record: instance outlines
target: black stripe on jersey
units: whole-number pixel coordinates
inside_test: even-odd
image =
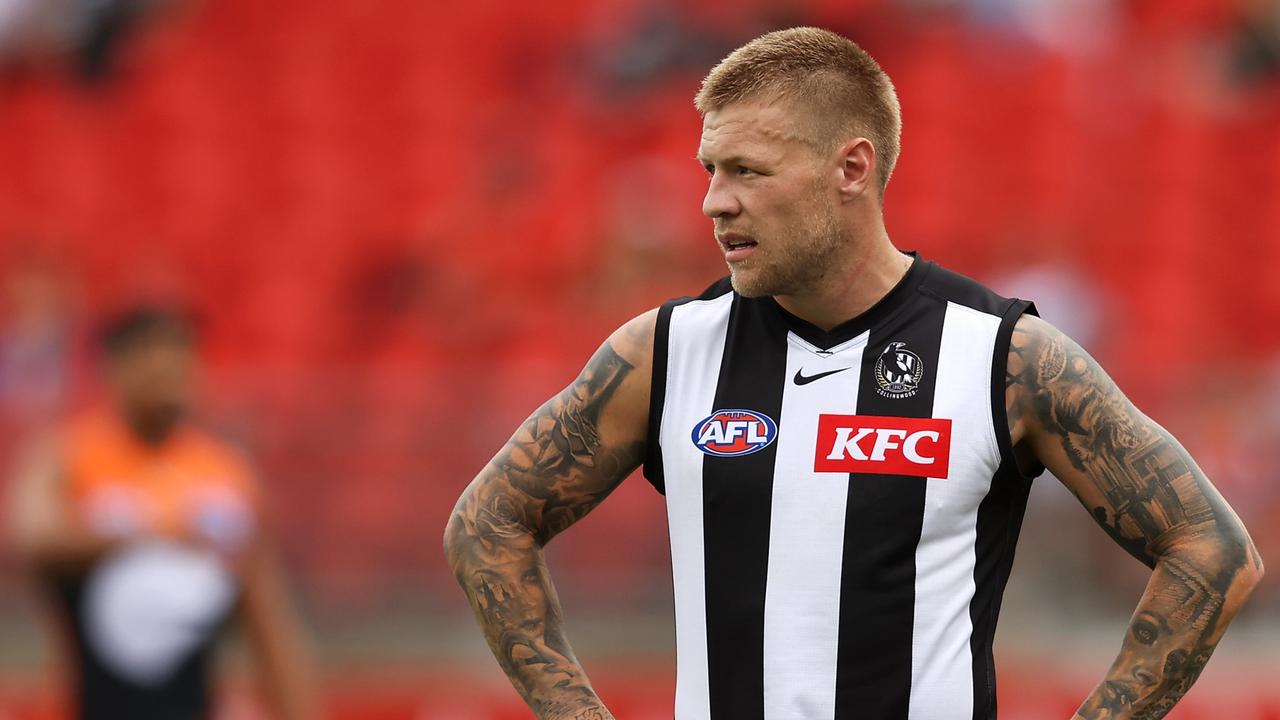
[[[904,720],[908,717],[911,679],[916,552],[922,530],[926,479],[921,477],[852,473],[850,479],[846,516],[841,585],[835,714],[838,719]],[[920,293],[888,324],[872,329],[863,357],[857,407],[857,415],[931,418],[946,304]],[[922,360],[924,371],[916,393],[908,397],[885,397],[876,376],[876,362],[892,342],[901,342]]]
[[[1002,317],[996,336],[992,362],[991,393],[992,413],[996,437],[1001,456],[1002,466],[1007,464],[1020,475],[1030,479],[1039,475],[1043,468],[1035,468],[1029,476],[1019,471],[1012,445],[1011,431],[1008,420],[1006,401],[1008,359],[1015,325],[1025,313],[1038,317],[1038,312],[1032,302],[1016,299],[1007,302],[1006,307],[996,313]]]
[[[1034,306],[1026,301],[1017,300],[1008,302],[1001,316],[1001,323],[997,333],[992,363],[991,398],[995,433],[1001,456],[1001,465],[993,478],[990,490],[979,506],[976,523],[975,562],[975,595],[971,601],[970,612],[972,626],[971,643],[974,689],[974,720],[993,720],[997,717],[995,673],[993,650],[994,635],[1002,597],[1012,566],[1017,542],[1033,477],[1039,474],[1038,469],[1029,476],[1020,471],[1012,446],[1005,399],[1007,362],[1014,325],[1024,313],[1037,314]]]
[[[1006,461],[993,478],[992,487],[978,508],[976,524],[975,563],[975,592],[970,608],[972,631],[970,645],[973,667],[974,720],[996,720],[996,689],[993,642],[1002,597],[1013,563],[1015,548],[1025,510],[1031,482]]]
[[[776,441],[759,452],[737,457],[706,456],[703,461],[703,504],[706,611],[710,712],[712,720],[763,720],[763,650],[764,610],[773,479],[777,446]],[[746,409],[762,413],[780,424],[787,355],[786,333],[765,301],[735,296],[728,320],[727,334],[713,410]]]
[[[665,483],[660,440],[661,417],[664,408],[668,369],[669,332],[672,312],[675,306],[685,300],[665,302],[660,308],[656,320],[652,365],[652,372],[646,450],[643,466],[643,474],[659,493],[665,494]]]

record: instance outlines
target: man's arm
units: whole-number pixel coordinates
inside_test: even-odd
[[[279,720],[309,720],[321,717],[313,663],[300,623],[290,604],[280,563],[266,537],[259,535],[247,551],[242,572],[243,586],[239,610],[250,646],[255,654],[263,684],[262,689],[273,711],[273,717]]]
[[[1225,630],[1263,574],[1262,561],[1243,524],[1176,439],[1133,406],[1100,367],[1082,348],[1044,321],[1025,315],[1015,326],[1010,350],[1006,397],[1013,438],[1020,450],[1028,450],[1071,490],[1099,524],[1124,549],[1154,570],[1135,612],[1117,658],[1105,678],[1077,711],[1079,720],[1161,718],[1177,703],[1198,677]]]
[[[13,480],[10,503],[10,540],[15,556],[28,567],[42,573],[81,569],[112,547],[118,540],[93,533],[74,517],[68,507],[59,450],[56,441],[46,438],[25,449]]]
[[[562,611],[540,550],[551,538],[587,514],[641,463],[645,449],[656,310],[625,324],[604,343],[569,387],[543,405],[527,420],[464,492],[446,528],[445,547],[447,558],[467,596],[490,647],[513,684],[541,720],[609,720],[613,718],[593,690],[562,629]]]

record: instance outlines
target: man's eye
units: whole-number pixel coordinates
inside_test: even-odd
[[[737,174],[741,176],[756,174],[754,170],[743,166],[737,166]]]
[[[715,172],[714,166],[710,164],[705,164],[703,167],[709,176],[713,176]]]

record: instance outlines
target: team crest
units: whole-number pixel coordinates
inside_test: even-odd
[[[906,342],[895,341],[888,344],[876,361],[874,371],[878,386],[877,393],[886,398],[905,398],[913,396],[917,393],[924,369],[921,357],[906,348]]]

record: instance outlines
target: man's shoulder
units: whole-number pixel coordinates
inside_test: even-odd
[[[716,280],[708,286],[699,294],[682,296],[669,299],[663,303],[660,309],[665,309],[695,301],[705,301],[718,299],[726,295],[732,295],[734,292],[729,275]]]
[[[69,417],[46,438],[49,448],[56,448],[56,452],[66,462],[78,461],[86,457],[116,456],[129,448],[129,433],[117,412],[105,405],[97,405],[79,411]]]
[[[715,281],[698,294],[675,297],[667,300],[657,307],[635,318],[619,329],[610,340],[612,344],[620,334],[647,341],[648,348],[652,350],[655,337],[665,340],[677,308],[696,303],[711,303],[721,307],[725,303],[735,303],[740,299],[734,290],[729,277],[725,276]],[[758,301],[760,298],[748,298],[748,302]]]
[[[610,335],[606,344],[620,358],[632,367],[645,367],[651,365],[656,328],[660,309],[655,307],[627,321]]]
[[[979,281],[934,262],[921,260],[929,265],[920,282],[919,291],[943,301],[963,306],[983,313],[1003,317],[1016,307],[1020,307],[1019,314],[1032,306],[1030,302],[1022,299],[1006,297]]]

